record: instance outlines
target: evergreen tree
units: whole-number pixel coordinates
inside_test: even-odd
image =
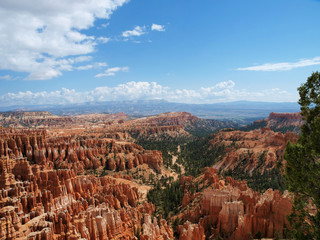
[[[300,97],[299,102],[301,106],[301,114],[305,122],[301,129],[301,134],[296,144],[288,142],[284,158],[286,161],[285,176],[285,180],[288,190],[293,193],[294,197],[293,204],[294,202],[293,210],[289,217],[292,228],[291,234],[294,239],[320,239],[320,151],[320,72],[315,72],[308,78],[306,83],[303,84],[298,88]]]

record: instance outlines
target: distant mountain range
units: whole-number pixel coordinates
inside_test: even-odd
[[[21,110],[26,111],[47,111],[57,115],[69,115],[95,113],[112,113],[123,112],[129,115],[137,117],[147,116],[159,114],[165,112],[172,112],[183,111],[188,112],[201,118],[209,119],[230,120],[236,121],[243,124],[246,124],[255,120],[265,118],[272,112],[287,112],[291,113],[300,111],[298,103],[292,102],[284,102],[280,103],[272,102],[259,102],[241,101],[224,103],[206,104],[189,104],[168,102],[163,100],[139,100],[137,101],[124,101],[92,102],[68,105],[33,105],[2,107],[0,107],[0,111],[17,111]]]

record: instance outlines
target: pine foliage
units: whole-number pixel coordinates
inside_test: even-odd
[[[296,144],[288,142],[284,158],[286,161],[285,176],[285,180],[288,190],[293,193],[294,197],[293,204],[294,202],[293,210],[289,218],[292,228],[291,234],[294,239],[320,239],[320,152],[320,72],[315,72],[308,78],[306,83],[303,84],[298,88],[300,97],[299,103],[301,106],[301,113],[305,122],[301,129],[301,134]]]

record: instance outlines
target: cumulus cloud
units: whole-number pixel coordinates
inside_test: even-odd
[[[200,88],[202,93],[207,96],[211,94],[216,95],[222,95],[226,94],[227,91],[229,91],[234,88],[235,84],[232,80],[227,81],[221,82],[211,87],[203,88],[205,87]]]
[[[57,0],[53,1],[33,0],[24,1],[16,0],[0,1],[0,69],[29,73],[28,79],[33,80],[43,80],[48,79],[62,75],[62,71],[72,70],[70,57],[82,55],[84,56],[93,52],[97,44],[107,42],[109,38],[101,37],[96,37],[85,34],[82,30],[88,29],[94,25],[94,21],[98,18],[103,19],[109,19],[112,12],[129,0],[93,0],[89,1],[67,0]],[[61,63],[65,60],[68,63]]]
[[[140,36],[146,33],[145,30],[145,26],[137,26],[132,30],[128,30],[123,32],[122,35],[123,37],[128,38],[134,36]]]
[[[290,62],[272,63],[268,63],[260,65],[242,68],[237,68],[237,70],[244,71],[286,71],[291,70],[297,68],[305,67],[309,66],[320,65],[320,57],[315,57],[311,59],[302,59],[297,62]]]
[[[0,96],[0,104],[3,106],[15,105],[66,104],[92,102],[122,100],[141,100],[162,99],[173,102],[196,103],[210,103],[234,101],[240,100],[263,101],[271,101],[275,102],[280,101],[296,101],[298,96],[292,95],[287,92],[277,88],[254,92],[248,91],[244,89],[236,89],[235,83],[231,80],[229,81],[222,82],[210,87],[203,87],[199,89],[172,89],[166,86],[163,86],[155,82],[129,82],[112,87],[105,86],[103,87],[98,87],[90,91],[78,92],[73,89],[68,89],[64,88],[60,91],[42,92],[30,92],[32,91],[14,93],[10,93]],[[116,72],[115,68],[110,68],[109,73]]]
[[[165,29],[164,25],[152,24],[151,29],[153,31],[165,31]]]
[[[111,76],[115,76],[116,73],[120,71],[123,72],[127,72],[129,71],[129,67],[112,67],[114,68],[110,68],[106,69],[104,73],[97,74],[95,77],[99,78],[102,77]]]

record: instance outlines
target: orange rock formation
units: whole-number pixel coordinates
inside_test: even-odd
[[[223,151],[226,153],[224,157],[213,166],[218,169],[225,171],[229,169],[233,170],[235,168],[240,164],[244,163],[243,170],[251,174],[252,171],[257,170],[262,173],[267,169],[272,169],[276,167],[276,162],[280,160],[283,155],[288,140],[292,142],[297,141],[298,136],[290,132],[283,134],[279,132],[274,132],[269,129],[271,128],[264,128],[247,132],[241,131],[220,131],[217,133],[211,135],[212,139],[209,141],[212,147],[222,146],[225,150]]]
[[[10,133],[2,133],[0,141],[0,156],[8,156],[12,158],[21,157],[25,156],[30,161],[44,166],[53,167],[61,169],[71,169],[80,174],[84,169],[96,169],[100,167],[105,167],[110,170],[122,171],[126,169],[130,169],[142,164],[147,164],[157,172],[161,172],[162,160],[162,153],[158,151],[145,150],[140,146],[136,144],[127,142],[120,142],[110,139],[99,139],[87,137],[58,137],[49,137],[45,131],[22,131]]]
[[[279,191],[268,190],[262,194],[258,193],[247,187],[245,181],[237,181],[228,176],[226,179],[220,179],[215,168],[208,168],[203,175],[193,180],[189,179],[189,183],[183,186],[197,183],[204,187],[203,192],[193,193],[196,195],[190,203],[184,207],[184,211],[178,216],[182,219],[191,221],[198,224],[197,231],[192,230],[189,223],[185,226],[180,226],[180,235],[181,239],[192,239],[193,234],[199,236],[198,232],[202,232],[202,227],[215,236],[222,236],[226,239],[234,240],[245,239],[250,239],[250,232],[253,236],[260,231],[264,237],[272,238],[277,234],[283,235],[285,228],[290,227],[286,216],[290,213],[292,206],[292,202],[288,193],[281,194]],[[184,192],[189,192],[186,188]],[[200,239],[195,237],[193,239]]]
[[[108,177],[97,178],[90,175],[77,176],[73,170],[56,170],[36,164],[31,166],[26,158],[22,158],[13,160],[7,157],[1,157],[0,162],[0,239],[16,239],[21,238],[36,239],[134,239],[137,230],[144,226],[143,236],[148,236],[155,231],[158,238],[148,238],[152,239],[171,239],[173,235],[172,230],[164,220],[152,223],[144,216],[151,216],[154,211],[154,205],[147,203],[140,204],[137,189],[127,184],[120,184]]]
[[[290,131],[297,133],[301,132],[300,131],[300,127],[301,127],[303,123],[303,119],[300,113],[277,113],[273,112],[269,114],[268,118],[261,120],[256,121],[252,124],[255,125],[264,124],[265,126],[270,128],[275,131],[279,131],[283,132]]]

